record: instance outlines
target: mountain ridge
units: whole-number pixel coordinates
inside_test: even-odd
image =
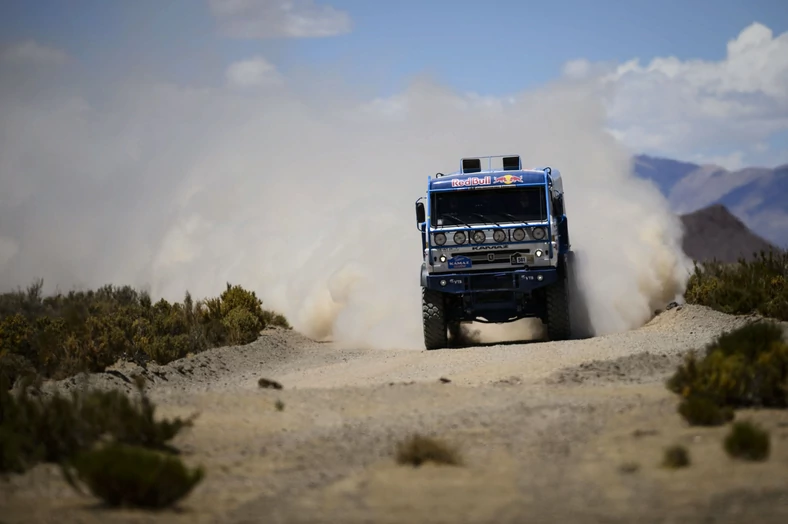
[[[732,171],[713,164],[698,164],[666,158],[642,154],[634,156],[633,167],[636,176],[652,181],[666,198],[675,213],[684,216],[720,203],[757,236],[782,249],[788,248],[788,164],[779,165],[773,168],[753,166]]]

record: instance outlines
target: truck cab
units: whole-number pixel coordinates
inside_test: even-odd
[[[464,322],[505,323],[531,317],[540,318],[546,325],[550,340],[568,339],[571,331],[568,290],[572,255],[561,173],[549,167],[523,169],[519,154],[462,158],[459,171],[428,177],[426,194],[415,202],[417,226],[421,234],[423,258],[421,276],[424,340],[427,350],[447,347],[451,339],[458,336],[460,324]]]

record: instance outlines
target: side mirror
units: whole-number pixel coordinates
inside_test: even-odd
[[[559,217],[564,214],[563,195],[558,195],[553,202],[553,210],[556,217]]]
[[[423,202],[416,202],[416,214],[417,224],[421,224],[421,223],[425,222],[426,218],[425,210]]]

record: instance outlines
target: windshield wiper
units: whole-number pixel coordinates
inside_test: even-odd
[[[499,224],[488,217],[482,214],[478,213],[471,213],[471,214],[480,218],[484,221],[492,222],[494,224],[500,228],[500,224]]]
[[[471,228],[471,225],[463,221],[459,218],[458,218],[456,214],[448,214],[444,213],[443,216],[448,217],[452,219],[456,222]]]
[[[514,222],[522,222],[522,220],[518,220],[517,217],[510,213],[500,213],[500,212],[496,214],[498,214],[507,218]]]

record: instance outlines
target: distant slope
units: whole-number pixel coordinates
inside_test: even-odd
[[[697,170],[700,166],[690,163],[669,159],[640,155],[635,158],[635,172],[640,176],[654,181],[658,186],[664,195],[668,196],[675,184],[693,171]]]
[[[681,216],[685,229],[685,235],[683,241],[684,252],[692,259],[701,262],[715,260],[727,263],[737,262],[741,258],[750,259],[760,251],[779,250],[776,246],[752,232],[740,219],[735,216],[724,206],[719,203]]]
[[[721,204],[759,235],[778,246],[788,249],[788,164],[773,169],[753,167],[732,171],[713,165],[700,165],[644,155],[640,155],[635,158],[635,173],[642,178],[654,181],[669,201],[674,211],[678,213],[689,213],[716,204]]]

